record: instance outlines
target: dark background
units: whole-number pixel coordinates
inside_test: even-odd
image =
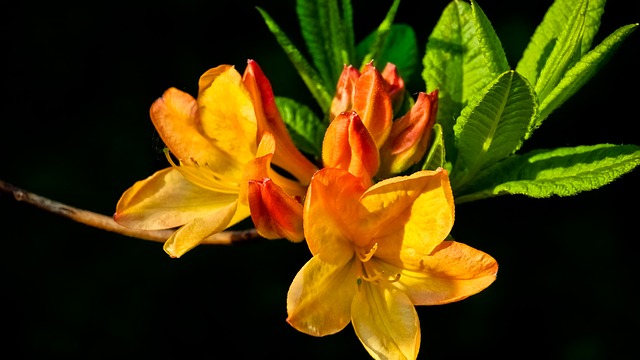
[[[1,24],[3,111],[0,128],[1,180],[69,205],[110,215],[124,189],[167,164],[148,114],[150,104],[171,85],[195,95],[198,77],[209,68],[228,62],[243,71],[248,58],[256,59],[271,80],[275,93],[313,104],[313,100],[254,7],[264,7],[301,48],[293,1],[238,0],[227,2],[185,0],[178,3],[159,1],[143,6],[127,2],[4,3]],[[310,255],[305,245],[284,241],[259,241],[229,246],[200,246],[179,259],[170,259],[159,244],[95,229],[38,209],[0,193],[0,206],[3,351],[24,358],[108,358],[119,356],[154,358],[227,358],[368,359],[351,326],[337,334],[318,339],[298,332],[286,323],[286,294],[291,280]],[[501,266],[496,282],[481,293],[454,304],[418,308],[422,326],[421,359],[458,359],[474,357],[562,359],[618,359],[637,354],[639,311],[637,306],[638,264],[638,170],[600,189],[567,198],[533,199],[515,195],[458,205],[453,235],[460,241],[492,254]],[[603,70],[564,106],[555,112],[526,144],[524,150],[603,143],[640,144],[638,133],[638,31],[630,36]],[[500,37],[513,67],[551,1],[500,2],[486,0],[479,2]],[[404,1],[400,6],[396,21],[410,23],[418,34],[421,57],[426,39],[448,1]],[[620,26],[640,21],[639,4],[609,1],[596,44]],[[380,22],[391,2],[354,1],[356,34],[359,40]]]

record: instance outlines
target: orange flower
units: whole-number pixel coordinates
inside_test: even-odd
[[[496,279],[497,263],[491,256],[461,243],[444,240],[451,230],[454,219],[454,203],[446,170],[420,171],[409,176],[386,179],[366,189],[360,179],[343,169],[326,168],[319,171],[313,176],[304,204],[304,232],[312,257],[296,275],[290,287],[287,300],[288,322],[299,331],[316,336],[334,334],[352,323],[358,337],[371,356],[377,359],[416,359],[419,350],[421,334],[419,320],[414,305],[438,305],[461,300],[484,289]]]

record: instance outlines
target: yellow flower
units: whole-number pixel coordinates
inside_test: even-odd
[[[420,344],[420,327],[415,305],[437,305],[461,300],[484,289],[496,279],[497,263],[491,256],[461,243],[445,240],[454,222],[454,203],[446,170],[420,171],[408,176],[386,179],[366,189],[361,179],[343,169],[325,168],[313,175],[304,204],[304,232],[312,257],[296,275],[290,287],[287,300],[288,322],[299,331],[316,336],[329,335],[342,330],[351,322],[359,339],[372,357],[378,359],[416,359]]]
[[[250,60],[244,78],[230,65],[221,65],[206,72],[200,77],[197,101],[191,95],[172,87],[151,105],[150,116],[160,136],[177,162],[167,154],[171,167],[158,171],[146,179],[137,182],[123,194],[116,207],[115,220],[125,226],[149,230],[178,228],[164,245],[164,249],[171,257],[180,257],[207,237],[223,230],[248,217],[250,213],[247,185],[254,175],[267,176],[289,196],[301,199],[311,176],[316,169],[311,163],[303,163],[304,156],[297,152],[284,128],[274,103],[270,85],[255,62]],[[270,168],[273,155],[278,159],[280,167],[300,178],[297,182],[281,176]]]

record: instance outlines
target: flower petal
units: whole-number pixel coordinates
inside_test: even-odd
[[[200,120],[197,101],[190,95],[175,88],[170,88],[164,92],[163,96],[155,101],[150,108],[151,119],[162,140],[173,154],[181,161],[190,164],[197,162],[201,164],[209,163],[213,167],[222,169],[238,167],[235,160],[213,145],[210,138],[200,131]]]
[[[336,88],[336,94],[332,100],[329,117],[329,121],[331,121],[342,112],[347,111],[352,109],[355,92],[355,86],[356,82],[360,76],[360,72],[356,68],[351,65],[344,64],[342,72],[338,80]]]
[[[316,173],[313,177],[306,196],[303,215],[304,231],[310,251],[314,255],[318,254],[324,261],[335,263],[342,263],[347,259],[352,257],[354,253],[353,245],[350,240],[354,235],[353,234],[358,228],[354,226],[358,219],[359,197],[365,191],[361,181],[345,170],[330,168],[324,168]]]
[[[202,242],[207,237],[222,231],[233,224],[249,215],[248,208],[243,206],[239,205],[237,200],[203,217],[195,218],[177,230],[165,243],[163,248],[167,254],[174,258],[178,258]]]
[[[378,149],[373,139],[356,112],[352,111],[339,114],[329,125],[325,134],[322,146],[322,159],[325,167],[343,169],[348,171],[356,177],[361,179],[365,187],[369,187],[372,183],[372,178],[378,170],[379,162],[379,158]]]
[[[293,197],[288,195],[269,178],[265,178],[261,181],[253,180],[248,183],[248,200],[252,219],[259,234],[263,237],[269,239],[276,239],[285,238],[291,241],[298,242],[304,240],[302,216],[303,210],[302,204]]]
[[[392,63],[388,62],[385,67],[381,73],[381,75],[384,80],[385,88],[391,99],[393,105],[394,113],[396,113],[401,106],[403,102],[406,91],[404,79],[398,74],[396,65]]]
[[[117,204],[114,220],[124,226],[148,230],[173,228],[184,224],[195,218],[201,217],[223,208],[237,200],[238,194],[221,193],[210,191],[197,186],[187,180],[173,167],[158,171],[146,179],[137,182],[130,188],[124,192]]]
[[[396,177],[379,182],[367,190],[363,195],[361,200],[363,213],[359,216],[360,234],[356,241],[358,245],[367,247],[376,242],[380,243],[375,256],[381,257],[400,266],[404,262],[414,260],[430,253],[436,246],[442,242],[452,229],[454,218],[454,205],[452,192],[446,170],[440,169],[433,171],[420,171],[408,176]]]
[[[412,267],[420,270],[400,270],[401,275],[398,281],[393,284],[407,294],[415,305],[439,305],[462,300],[483,290],[495,281],[498,269],[498,265],[495,259],[489,255],[464,244],[453,241],[445,241],[435,249],[432,255],[423,257]],[[378,265],[380,269],[391,273],[399,271],[397,267],[378,261]]]
[[[379,148],[386,140],[391,128],[393,117],[393,110],[390,98],[386,91],[384,81],[378,70],[369,62],[365,67],[356,84],[356,90],[354,98],[353,110],[357,112]]]
[[[375,359],[416,359],[420,347],[421,335],[419,320],[416,310],[408,296],[401,291],[389,286],[385,286],[381,283],[374,283],[366,281],[362,281],[356,294],[351,309],[353,326],[358,337],[369,353]]]
[[[225,153],[227,158],[233,159],[236,163],[236,170],[241,170],[237,174],[241,175],[242,166],[255,157],[257,145],[256,140],[257,128],[256,117],[252,100],[242,81],[241,75],[231,66],[215,78],[209,87],[202,91],[198,99],[198,105],[200,109],[201,124],[203,132]]]
[[[254,60],[249,60],[243,76],[243,82],[252,97],[256,113],[258,130],[258,142],[264,132],[269,132],[274,135],[276,143],[276,150],[272,162],[281,167],[293,175],[304,185],[308,185],[311,177],[317,169],[315,165],[308,160],[298,149],[294,144],[286,127],[275,102],[275,97],[270,83],[268,79],[264,74],[258,64]]]
[[[295,277],[289,289],[287,297],[287,310],[288,316],[286,321],[296,329],[304,333],[316,336],[323,336],[337,333],[347,326],[351,319],[351,303],[357,289],[356,262],[352,258],[336,264],[332,264],[322,261],[319,257],[315,256],[302,267]]]
[[[423,92],[419,93],[417,101],[411,109],[405,115],[394,121],[389,136],[383,145],[380,150],[381,164],[378,176],[385,178],[394,174],[398,174],[404,171],[421,160],[426,152],[430,143],[432,129],[436,119],[438,94],[438,90],[435,90],[428,94]]]

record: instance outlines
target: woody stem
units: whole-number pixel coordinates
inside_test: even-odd
[[[174,230],[169,229],[163,230],[144,230],[128,228],[116,223],[112,217],[100,214],[90,211],[76,208],[38,195],[19,188],[0,179],[0,192],[6,192],[12,194],[17,201],[25,202],[52,213],[66,217],[80,223],[100,229],[131,237],[158,242],[164,242],[173,234]],[[211,235],[204,240],[201,244],[209,244],[226,245],[245,240],[255,239],[259,237],[256,229],[248,229],[250,230],[232,231],[225,231]]]

